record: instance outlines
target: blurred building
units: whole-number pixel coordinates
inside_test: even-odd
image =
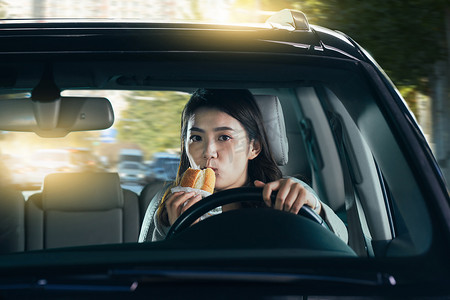
[[[189,0],[129,0],[125,1],[121,0],[79,0],[75,1],[71,0],[2,0],[6,5],[7,14],[6,17],[11,19],[30,18],[105,18],[128,19],[143,19],[155,21],[163,21],[198,20],[198,19],[211,20],[222,22],[226,22],[229,18],[230,6],[235,0],[199,0],[195,1]]]

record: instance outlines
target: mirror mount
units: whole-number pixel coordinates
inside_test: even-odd
[[[60,98],[60,90],[56,84],[54,78],[53,71],[50,65],[46,64],[43,74],[39,82],[32,92],[31,97],[33,101],[42,102],[52,102]]]
[[[44,68],[43,74],[37,86],[33,90],[31,96],[33,103],[33,109],[37,125],[40,130],[52,130],[56,128],[58,123],[60,108],[61,104],[60,91],[55,82],[52,69],[49,63]]]

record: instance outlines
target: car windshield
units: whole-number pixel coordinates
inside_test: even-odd
[[[180,119],[183,108],[192,94],[191,92],[162,90],[155,91],[115,90],[66,90],[61,94],[65,97],[74,96],[96,96],[110,99],[115,113],[115,121],[112,127],[103,131],[73,132],[62,138],[54,139],[43,138],[31,133],[5,132],[1,141],[2,155],[8,157],[20,155],[17,149],[24,149],[23,155],[34,149],[45,156],[35,158],[34,162],[43,161],[48,158],[55,162],[69,153],[65,148],[88,149],[94,159],[89,169],[81,166],[71,166],[66,169],[54,167],[53,172],[120,172],[122,188],[139,195],[145,186],[151,186],[158,182],[168,182],[175,179],[180,159]],[[373,104],[377,96],[371,93],[363,79],[356,78],[350,83],[343,80],[350,71],[345,68],[331,72],[326,68],[317,68],[308,74],[312,83],[317,77],[322,79],[311,84],[295,86],[299,100],[291,101],[288,96],[282,103],[287,124],[302,124],[303,127],[291,126],[288,132],[289,142],[289,163],[282,167],[284,175],[300,178],[315,188],[323,201],[333,208],[344,223],[349,223],[345,202],[345,190],[340,186],[345,177],[338,180],[333,176],[324,176],[332,172],[337,172],[342,166],[334,166],[327,156],[318,156],[314,149],[308,150],[308,146],[301,142],[302,128],[307,128],[320,119],[307,121],[294,121],[301,117],[299,109],[315,111],[313,107],[307,107],[313,103],[307,100],[318,96],[312,86],[318,87],[330,102],[325,105],[334,105],[332,101],[340,101],[345,105],[356,97],[359,101],[360,110]],[[13,185],[20,189],[28,202],[42,192],[45,175],[38,178],[39,182],[33,177],[22,175],[28,167],[16,168],[13,164],[5,166],[11,176]],[[379,134],[372,131],[373,124],[382,120],[373,119],[379,112],[374,111],[363,114],[342,111],[343,116],[350,122],[359,125],[359,143],[366,144],[373,143],[368,137],[373,138]],[[396,217],[397,223],[390,223],[388,218],[371,229],[384,238],[392,238],[393,234],[400,235],[409,233],[401,221],[402,216],[394,206],[391,212]],[[359,192],[385,207],[386,199],[372,187]],[[384,173],[378,174],[373,160],[365,157],[369,166],[368,175],[372,186]],[[384,152],[383,140],[379,140],[365,155],[379,155]],[[251,90],[255,97],[266,94],[279,93],[273,90],[253,88]],[[140,177],[125,173],[130,170],[148,170]],[[323,172],[322,187],[314,179]],[[152,161],[148,168],[135,161]],[[319,143],[321,139],[318,135],[312,143]],[[332,86],[333,82],[339,83],[338,89]],[[427,247],[425,242],[418,249],[423,249]],[[15,95],[6,95],[5,98],[13,98]],[[52,148],[41,150],[44,145]],[[384,129],[380,123],[378,130]],[[371,218],[383,218],[379,215]],[[378,166],[383,167],[380,161]]]

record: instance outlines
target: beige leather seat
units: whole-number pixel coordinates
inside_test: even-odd
[[[0,185],[0,253],[4,253],[24,251],[25,237],[24,226],[24,209],[25,201],[21,192],[9,186],[4,186]]]
[[[42,193],[33,195],[26,203],[26,250],[45,249],[59,247],[113,243],[136,242],[138,237],[139,229],[139,212],[137,195],[127,190],[122,190],[118,173],[58,173],[48,175],[45,179]]]

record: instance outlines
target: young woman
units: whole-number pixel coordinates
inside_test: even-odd
[[[181,159],[176,180],[166,191],[155,196],[160,202],[156,213],[149,208],[146,213],[140,235],[139,242],[150,240],[156,241],[164,239],[170,227],[181,214],[194,204],[201,200],[201,196],[191,192],[179,192],[171,193],[171,188],[180,184],[182,175],[188,167],[195,168],[212,168],[216,175],[215,192],[233,188],[251,185],[264,188],[262,195],[264,202],[260,205],[272,206],[270,199],[271,191],[277,191],[276,201],[272,208],[297,214],[302,206],[306,205],[314,209],[340,238],[346,242],[348,238],[345,226],[329,207],[322,203],[312,189],[304,182],[294,178],[283,178],[281,172],[271,154],[260,111],[251,93],[247,90],[221,90],[199,89],[192,96],[183,110],[181,124]],[[222,207],[222,212],[256,205],[248,203],[233,203]]]

